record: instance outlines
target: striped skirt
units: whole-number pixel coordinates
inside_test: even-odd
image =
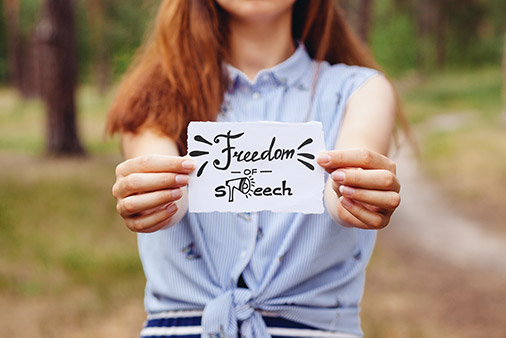
[[[202,333],[201,322],[202,311],[169,311],[150,315],[149,314],[140,335],[143,338],[200,338]],[[261,313],[266,324],[268,333],[274,338],[289,337],[322,337],[345,338],[358,338],[358,336],[321,330],[302,324],[278,317],[276,317],[269,313]]]

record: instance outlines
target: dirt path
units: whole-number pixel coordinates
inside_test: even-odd
[[[402,184],[402,202],[390,225],[379,233],[375,251],[368,269],[366,287],[362,308],[365,337],[380,338],[423,337],[472,338],[478,337],[504,338],[504,315],[506,307],[506,237],[503,232],[494,233],[492,228],[485,222],[488,218],[474,219],[465,216],[474,212],[463,211],[463,206],[447,195],[441,187],[423,173],[418,162],[408,148],[404,148],[394,158],[398,165],[398,174]],[[444,127],[452,127],[451,123],[446,123]]]
[[[398,165],[398,173],[402,186],[401,196],[402,200],[401,206],[397,211],[390,226],[384,231],[394,238],[418,247],[437,258],[464,268],[477,269],[483,269],[506,274],[506,239],[498,234],[487,232],[479,221],[469,219],[462,215],[436,184],[424,176],[417,161],[408,147],[403,147],[394,158]]]

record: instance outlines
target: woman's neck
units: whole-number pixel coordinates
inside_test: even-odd
[[[291,31],[291,10],[275,20],[267,22],[246,22],[237,20],[232,17],[229,18],[229,40],[231,64],[245,73],[252,82],[260,70],[273,67],[290,57],[294,53],[295,47]]]

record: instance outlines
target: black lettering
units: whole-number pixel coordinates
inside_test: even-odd
[[[266,196],[272,196],[271,189],[270,187],[266,187],[265,189],[264,187],[263,194]]]
[[[251,153],[250,151],[246,151],[246,154],[245,152],[243,160],[247,162],[248,162],[252,161],[250,159]]]
[[[226,134],[219,134],[214,137],[214,143],[216,144],[220,143],[221,139],[225,139],[226,144],[220,152],[226,155],[224,161],[217,158],[213,160],[213,166],[219,170],[227,170],[230,166],[233,159],[235,158],[237,162],[255,162],[263,160],[271,161],[278,160],[288,160],[293,159],[296,153],[294,149],[275,149],[276,137],[273,137],[268,148],[262,152],[256,151],[235,151],[236,147],[231,144],[231,140],[239,138],[244,135],[244,132],[236,134],[232,134],[230,129]],[[208,152],[202,151],[192,151],[189,155],[198,156],[208,154]],[[307,157],[313,155],[304,153],[302,156]],[[303,162],[306,166],[311,167],[311,165]],[[298,160],[302,162],[299,158]]]
[[[291,188],[287,186],[286,180],[282,181],[281,186],[275,187],[257,187],[253,189],[249,190],[250,194],[258,197],[263,196],[286,196],[284,195],[292,196],[293,194]],[[224,186],[220,186],[215,189],[216,192],[215,197],[222,197],[226,195],[226,191]],[[225,184],[229,185],[229,182],[236,181],[240,179],[233,179],[235,180],[230,180]],[[234,192],[232,188],[229,193],[231,194]],[[236,188],[239,190],[241,188]]]
[[[271,154],[275,143],[276,137],[273,137],[272,141],[271,139],[271,143],[269,149],[269,154],[268,152],[269,157],[268,160],[271,161],[273,160],[273,158]]]
[[[283,149],[283,153],[282,157],[285,159],[292,159],[295,154],[295,150],[293,149]]]
[[[283,180],[282,183],[283,194],[282,192],[283,197],[285,194],[286,196],[286,191],[290,197],[291,196],[294,194],[291,192],[291,188],[286,186],[286,180]]]
[[[271,143],[268,149],[263,151],[261,154],[261,159],[263,160],[267,160],[272,161],[271,156],[271,152],[275,142],[275,137],[272,138]]]
[[[231,130],[230,130],[225,134],[219,134],[215,136],[214,140],[215,144],[220,142],[220,138],[225,138],[227,143],[225,148],[222,151],[222,153],[226,153],[226,163],[224,166],[220,167],[220,160],[216,159],[213,162],[214,167],[219,170],[227,170],[230,165],[232,157],[232,150],[236,148],[232,146],[231,147],[230,141],[231,139],[235,139],[240,137],[245,134],[244,133],[234,134],[236,135],[231,135]]]
[[[250,161],[255,162],[260,160],[260,158],[258,158],[258,153],[259,155],[258,151],[254,151],[252,154],[252,160]]]
[[[222,197],[226,196],[226,190],[225,186],[219,186],[215,188],[215,197]]]
[[[243,151],[238,151],[240,152],[235,151],[232,157],[235,158],[237,158],[238,163],[239,162],[241,161],[240,156],[242,155]]]

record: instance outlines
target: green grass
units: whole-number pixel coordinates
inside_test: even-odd
[[[116,291],[135,286],[141,294],[143,279],[136,248],[135,235],[127,231],[115,211],[115,202],[109,190],[114,180],[114,161],[109,158],[98,158],[79,160],[48,160],[23,156],[2,157],[0,166],[2,173],[0,180],[0,267],[0,293],[16,294],[22,296],[49,295],[68,291],[78,285],[85,287],[97,294],[105,301],[112,299]]]
[[[406,81],[401,80],[400,88],[403,100],[411,122],[415,124],[419,124],[436,115],[444,113],[452,113],[470,112],[474,114],[481,120],[491,123],[497,122],[498,117],[502,110],[502,72],[499,66],[480,70],[464,71],[453,71],[443,72],[422,80],[412,81],[410,85],[401,85]]]
[[[503,155],[506,154],[506,135],[504,126],[469,127],[447,132],[431,132],[425,138],[423,150],[423,154],[428,171],[445,187],[451,191],[456,198],[472,201],[487,200],[498,205],[506,200],[506,192],[502,183],[506,181],[506,162]]]
[[[141,307],[143,291],[145,281],[138,255],[135,235],[127,230],[115,209],[115,201],[111,194],[115,167],[121,160],[116,139],[103,141],[103,130],[107,106],[112,96],[99,97],[92,88],[83,87],[79,90],[78,103],[81,138],[88,152],[88,157],[76,159],[44,158],[44,108],[38,100],[22,101],[12,89],[0,88],[0,307],[6,302],[15,309],[31,302],[45,303],[49,299],[58,299],[66,301],[66,305],[55,311],[48,324],[39,324],[54,334],[57,330],[58,316],[68,316],[69,320],[79,322],[78,318],[98,316],[133,300]],[[0,326],[6,326],[5,319],[0,321]]]
[[[7,88],[0,88],[0,152],[10,152],[34,155],[44,153],[45,135],[45,110],[41,101],[36,99],[26,101],[21,99],[13,89]],[[86,149],[93,154],[113,154],[118,152],[118,145],[116,139],[105,138],[103,133],[108,105],[112,98],[111,94],[99,96],[94,88],[84,86],[79,89],[77,100],[77,112],[79,134]]]

